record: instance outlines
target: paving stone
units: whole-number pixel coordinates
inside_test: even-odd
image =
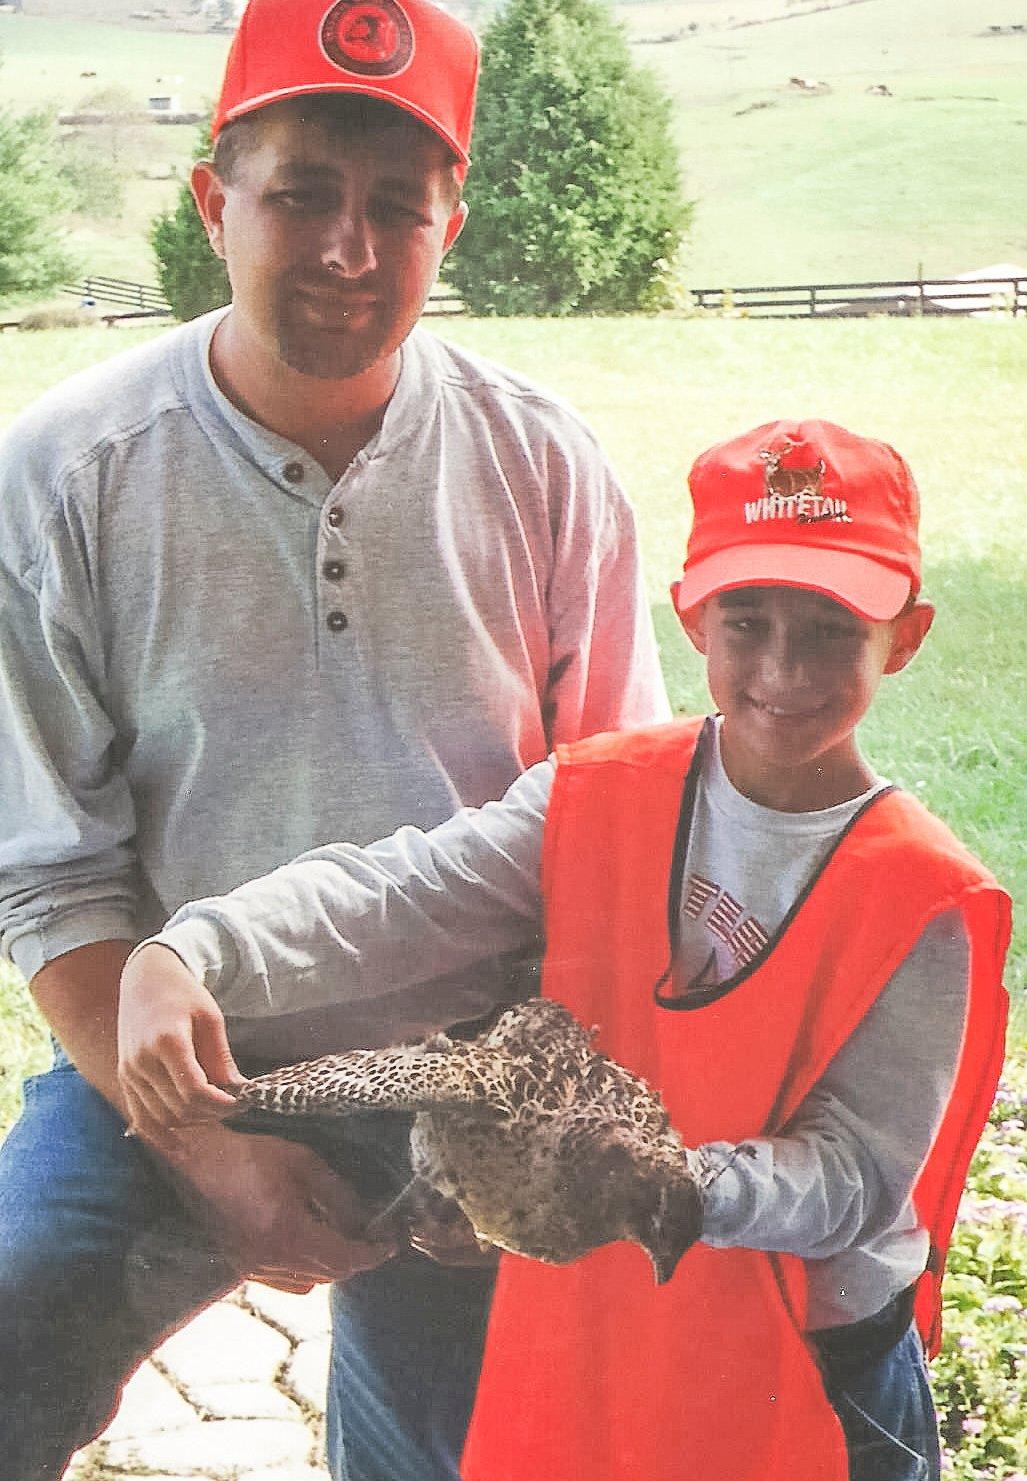
[[[326,1336],[301,1342],[287,1363],[283,1376],[284,1386],[317,1413],[324,1414],[330,1357],[330,1339]]]
[[[209,1476],[226,1478],[259,1468],[275,1470],[288,1466],[306,1468],[314,1456],[313,1436],[304,1425],[285,1421],[253,1419],[199,1422],[185,1429],[163,1435],[111,1442],[107,1447],[107,1460],[113,1470],[119,1467],[152,1473],[165,1479],[172,1472],[183,1477]]]
[[[120,1438],[164,1432],[195,1422],[197,1417],[194,1410],[169,1381],[150,1364],[146,1362],[133,1376],[125,1388],[119,1410],[104,1436],[110,1438]]]
[[[291,1467],[242,1473],[237,1481],[325,1481],[329,1474],[324,1466],[307,1466],[298,1468]]]
[[[297,1342],[321,1336],[330,1331],[329,1285],[317,1285],[308,1293],[302,1295],[278,1290],[251,1281],[243,1288],[242,1297],[244,1302]]]
[[[202,1312],[187,1325],[167,1339],[153,1356],[159,1365],[167,1369],[182,1386],[231,1380],[271,1382],[292,1349],[288,1339],[239,1307],[226,1302],[220,1302]]]
[[[230,1381],[215,1383],[187,1383],[186,1392],[191,1403],[206,1416],[213,1419],[284,1419],[304,1423],[304,1416],[297,1404],[278,1388],[265,1382],[238,1382]]]

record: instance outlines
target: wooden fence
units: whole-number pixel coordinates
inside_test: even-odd
[[[766,318],[827,318],[872,316],[966,315],[998,312],[1027,317],[1027,275],[939,279],[920,278],[870,282],[710,288],[690,289],[693,306],[704,312]],[[91,274],[61,289],[80,298],[121,305],[128,312],[104,318],[168,315],[172,312],[160,288]],[[425,309],[425,314],[446,315],[464,314],[465,308],[459,297],[442,285],[433,289]]]
[[[747,317],[809,318],[865,317],[872,315],[910,316],[1004,312],[1016,316],[1027,315],[1027,276],[1005,276],[940,279],[911,279],[854,283],[817,284],[690,289],[692,299],[697,309],[718,313],[742,314]]]
[[[61,292],[73,294],[82,300],[116,304],[129,307],[145,315],[170,315],[171,309],[161,289],[157,287],[104,276],[90,275],[78,281],[61,286]]]

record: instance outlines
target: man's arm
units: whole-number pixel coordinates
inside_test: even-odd
[[[318,1281],[345,1279],[360,1270],[372,1268],[392,1253],[391,1245],[365,1242],[360,1235],[367,1213],[345,1183],[306,1147],[270,1137],[241,1136],[213,1126],[186,1130],[171,1141],[162,1138],[161,1155],[173,1180],[244,1272],[287,1290],[305,1290]],[[48,963],[31,981],[34,997],[81,1074],[124,1114],[127,1108],[117,1075],[116,1026],[119,974],[131,947],[122,941],[102,941],[79,948]]]
[[[568,487],[564,492],[562,521],[555,534],[554,567],[548,590],[551,666],[544,708],[551,747],[603,731],[628,729],[669,720],[670,714],[643,574],[634,511],[598,448],[591,443],[579,453],[580,464],[568,470]]]
[[[116,1071],[116,1019],[119,975],[137,931],[138,868],[133,846],[136,824],[130,788],[116,762],[116,732],[105,697],[107,656],[96,610],[96,580],[88,559],[97,539],[87,520],[96,502],[86,497],[70,523],[63,516],[64,489],[50,464],[49,443],[37,430],[5,440],[0,466],[0,943],[30,981],[36,1001],[84,1078],[122,1111],[124,1107]],[[240,1137],[215,1126],[183,1137],[165,1158],[186,1196],[197,1202],[243,1269],[292,1286],[342,1276],[379,1262],[389,1251],[344,1236],[358,1226],[362,1214],[347,1187],[307,1150],[272,1138]],[[328,1210],[341,1235],[318,1211]]]

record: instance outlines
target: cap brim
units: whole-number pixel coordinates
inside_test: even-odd
[[[852,552],[775,544],[733,547],[718,552],[686,569],[673,591],[678,612],[687,612],[716,593],[745,586],[777,584],[813,591],[834,599],[868,621],[887,621],[899,615],[914,585],[909,572],[893,568]]]

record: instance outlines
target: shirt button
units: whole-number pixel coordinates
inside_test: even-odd
[[[285,479],[291,483],[297,483],[302,481],[305,475],[305,470],[303,464],[298,461],[291,461],[284,466],[283,473]]]
[[[336,610],[332,610],[328,615],[326,620],[328,628],[334,632],[342,632],[348,625],[348,618],[342,611]]]
[[[339,506],[334,506],[328,511],[327,518],[327,522],[331,527],[336,528],[342,523],[343,517],[343,509]]]
[[[325,562],[323,566],[323,574],[326,579],[333,582],[337,582],[342,580],[345,574],[345,564],[340,560],[333,559]]]

